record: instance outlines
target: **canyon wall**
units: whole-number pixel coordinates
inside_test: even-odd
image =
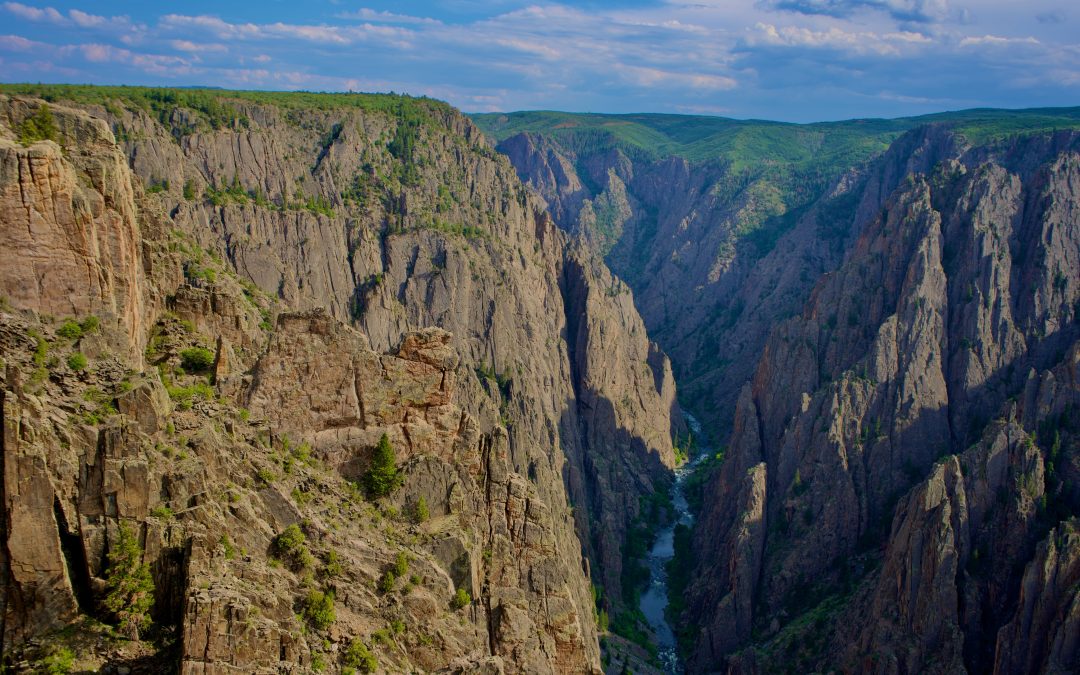
[[[388,96],[233,98],[227,95],[92,90],[49,95],[54,139],[20,143],[21,130],[44,102],[23,96],[0,98],[2,241],[29,253],[2,276],[4,385],[4,646],[11,653],[82,616],[109,618],[100,606],[109,554],[122,528],[136,531],[154,575],[155,620],[176,646],[183,672],[249,672],[346,664],[350,641],[363,641],[386,668],[484,672],[596,672],[600,667],[592,580],[605,587],[601,606],[617,606],[623,542],[646,494],[665,488],[674,458],[670,433],[681,428],[669,362],[647,336],[629,293],[594,257],[563,234],[469,121],[442,103]],[[395,450],[404,485],[389,498],[369,502],[356,490],[384,433]],[[305,620],[317,593],[334,596],[337,618],[328,626]],[[279,536],[297,524],[309,555],[290,560]],[[214,362],[204,374],[184,359],[193,346],[210,350]],[[399,557],[411,572],[385,581]]]

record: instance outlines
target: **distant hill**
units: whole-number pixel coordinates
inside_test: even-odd
[[[721,159],[731,161],[733,171],[742,168],[746,163],[764,159],[808,167],[818,164],[852,164],[882,151],[903,132],[927,123],[946,123],[975,144],[1016,133],[1037,133],[1059,129],[1080,129],[1080,107],[1017,110],[977,109],[892,119],[856,119],[843,121],[800,124],[695,115],[652,114],[627,114],[623,115],[542,111],[471,114],[471,118],[486,134],[499,141],[523,132],[538,133],[556,141],[566,149],[589,151],[606,146],[617,147],[629,155],[645,159],[679,156],[694,162]]]

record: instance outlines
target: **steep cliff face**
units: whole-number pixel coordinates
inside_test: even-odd
[[[5,242],[37,226],[41,262],[5,269],[5,520],[5,649],[62,626],[79,613],[98,616],[107,554],[122,522],[136,526],[154,572],[160,625],[175,625],[184,672],[249,671],[318,663],[338,664],[354,636],[372,647],[388,670],[486,668],[486,672],[589,672],[600,668],[589,576],[612,586],[604,601],[619,604],[618,567],[627,529],[640,512],[640,497],[665,484],[673,459],[674,386],[667,358],[650,342],[628,292],[597,262],[572,246],[467,120],[440,104],[385,97],[263,101],[240,97],[94,93],[97,102],[52,103],[59,143],[16,144],[17,129],[41,101],[3,98],[4,166],[34,168],[3,172]],[[357,498],[348,486],[368,468],[374,447],[384,432],[396,450],[405,485],[377,507]],[[290,566],[272,537],[299,523],[315,562]],[[328,628],[301,628],[313,592],[336,593],[337,620]],[[180,369],[180,351],[195,344],[212,349],[211,382]],[[378,591],[399,552],[417,573]],[[55,320],[94,314],[101,320],[73,338]],[[55,258],[55,273],[32,295],[20,289]],[[460,588],[474,600],[458,611],[449,599]],[[431,520],[410,524],[422,498]]]
[[[631,157],[618,148],[596,150],[524,132],[501,141],[497,148],[508,156],[524,182],[543,196],[559,226],[581,237],[603,256],[614,272],[634,290],[637,306],[650,333],[674,359],[681,389],[710,430],[721,435],[728,429],[740,387],[752,375],[753,366],[773,325],[797,312],[818,277],[839,264],[849,229],[836,225],[851,207],[852,194],[861,193],[862,183],[854,177],[835,186],[830,204],[807,212],[809,201],[826,190],[821,176],[785,176],[770,169],[767,159],[748,171],[718,159],[693,162],[677,156],[661,158]]]
[[[780,324],[768,339],[753,379],[740,394],[728,460],[708,489],[694,547],[699,561],[685,625],[702,627],[692,654],[695,670],[709,670],[727,662],[737,669],[783,664],[804,669],[839,663],[843,652],[853,668],[883,672],[988,671],[996,654],[1011,654],[1015,622],[1049,621],[1047,643],[1037,639],[1031,652],[1065,659],[1036,665],[997,664],[1001,672],[1033,672],[1075,657],[1052,646],[1059,625],[1071,625],[1068,611],[1051,620],[1028,599],[1018,607],[1019,572],[1026,565],[1052,569],[1057,548],[1072,546],[1064,534],[1035,560],[1035,544],[1077,509],[1075,488],[1043,465],[1076,466],[1075,443],[1054,412],[1073,409],[1069,385],[1039,395],[1037,381],[1068,382],[1075,367],[1080,236],[1075,222],[1078,137],[1074,134],[1037,135],[990,147],[969,148],[946,130],[931,127],[899,140],[864,182],[852,230],[861,233],[840,267],[820,280],[800,315]],[[1069,607],[1073,590],[1051,586],[1050,606]],[[834,624],[840,633],[867,626],[855,642],[825,639]],[[813,635],[817,648],[793,647],[795,634]],[[729,663],[728,656],[752,642],[758,645]],[[875,569],[880,545],[886,547],[881,569]],[[836,620],[854,611],[859,621]]]
[[[0,275],[0,285],[13,304],[57,315],[97,315],[130,339],[127,354],[135,360],[140,356],[147,327],[145,322],[152,309],[143,305],[153,294],[146,291],[135,199],[131,183],[121,178],[127,174],[127,165],[104,121],[84,116],[61,116],[63,132],[80,150],[62,159],[62,148],[48,140],[23,149],[9,129],[31,112],[25,103],[6,104],[4,112],[8,128],[0,139],[3,164],[0,168],[2,238],[0,246],[8,255]]]

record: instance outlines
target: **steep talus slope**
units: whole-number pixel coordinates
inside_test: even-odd
[[[588,560],[610,606],[619,603],[618,568],[627,528],[640,514],[642,496],[662,487],[673,458],[674,386],[668,361],[649,340],[628,292],[596,261],[569,243],[467,120],[441,104],[390,97],[314,97],[315,104],[254,96],[72,89],[53,91],[57,138],[23,147],[13,141],[41,101],[3,98],[4,166],[34,166],[35,175],[62,177],[47,209],[17,172],[4,171],[4,214],[26,205],[36,226],[52,238],[40,265],[58,264],[48,283],[78,290],[67,297],[47,284],[34,296],[17,292],[33,274],[31,266],[4,278],[5,440],[5,649],[66,624],[77,612],[99,617],[105,558],[123,522],[135,527],[154,573],[158,624],[175,626],[184,672],[250,671],[308,664],[339,664],[350,639],[362,639],[389,670],[477,667],[514,672],[579,672],[599,669]],[[350,491],[385,432],[404,472],[404,486],[377,509]],[[271,542],[291,524],[299,524],[312,555],[293,564]],[[315,593],[335,591],[337,619],[328,629],[302,621]],[[181,350],[196,344],[215,354],[208,378],[179,368]],[[417,573],[382,587],[399,551]],[[78,336],[53,322],[95,314]],[[448,599],[460,588],[476,601],[457,611]],[[28,225],[14,218],[2,221],[6,241]],[[422,498],[431,520],[409,524]],[[73,130],[93,128],[95,145]],[[416,332],[435,324],[451,332]]]
[[[699,561],[684,624],[702,628],[691,653],[695,670],[711,670],[752,641],[757,645],[731,662],[737,669],[759,667],[815,668],[859,657],[871,660],[852,668],[881,672],[982,671],[1017,648],[1009,640],[1033,638],[1030,622],[1042,620],[1050,632],[1030,646],[1030,654],[1056,652],[1057,664],[1075,664],[1075,650],[1055,632],[1076,624],[1074,619],[1016,607],[1023,566],[1053,567],[1058,548],[1064,547],[1064,575],[1071,575],[1067,518],[1080,506],[1073,477],[1078,459],[1069,421],[1076,392],[1068,383],[1075,368],[1080,237],[1077,224],[1078,136],[1065,132],[968,149],[946,130],[930,128],[897,142],[882,164],[908,169],[878,211],[856,208],[853,230],[861,233],[838,270],[821,278],[801,314],[778,325],[764,348],[753,379],[740,394],[728,458],[709,488],[694,547]],[[834,625],[841,632],[867,626],[856,642],[828,636]],[[1056,596],[1042,599],[1069,608],[1073,592],[1065,583]],[[871,177],[864,186],[864,204],[882,184]],[[1053,551],[1042,539],[1062,521]],[[1016,672],[1017,666],[1000,661],[1001,672]],[[1060,383],[1040,393],[1040,380]]]

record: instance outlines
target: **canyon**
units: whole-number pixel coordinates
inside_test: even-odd
[[[438,101],[390,95],[7,85],[0,87],[0,404],[3,414],[0,532],[0,633],[6,666],[30,671],[67,650],[83,669],[194,673],[291,672],[599,673],[606,672],[1069,672],[1080,667],[1080,381],[1080,110],[976,111],[918,118],[793,125],[675,116],[524,113],[467,116]],[[134,538],[154,596],[139,641],[106,603],[117,585],[118,553]],[[393,473],[386,495],[370,487],[377,470]]]
[[[1080,500],[1075,422],[1078,319],[1077,110],[1011,112],[975,111],[922,118],[799,126],[670,116],[531,113],[477,116],[525,181],[547,200],[559,225],[585,239],[633,289],[649,332],[672,357],[683,403],[705,422],[725,456],[704,466],[697,524],[676,568],[692,568],[673,591],[683,604],[673,617],[689,672],[1070,672],[1077,667],[1077,517]],[[762,142],[763,136],[789,141],[779,149]]]

